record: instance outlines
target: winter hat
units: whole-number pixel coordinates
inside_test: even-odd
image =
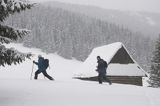
[[[97,59],[100,59],[100,56],[97,56]]]
[[[42,57],[42,55],[38,55],[38,58]]]

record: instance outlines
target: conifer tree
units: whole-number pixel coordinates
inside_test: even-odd
[[[6,64],[11,65],[12,63],[17,64],[15,63],[19,63],[25,60],[25,58],[30,58],[31,56],[31,54],[27,53],[22,53],[18,51],[13,48],[6,48],[4,45],[4,43],[8,44],[9,43],[12,41],[16,41],[19,38],[21,38],[31,32],[25,29],[21,29],[15,28],[11,26],[7,26],[3,23],[8,16],[15,13],[18,13],[27,9],[29,9],[34,5],[25,0],[0,0],[0,66],[5,66]]]
[[[156,40],[155,50],[153,54],[152,62],[150,74],[149,83],[152,87],[160,87],[160,35],[159,33],[159,37],[157,41]]]

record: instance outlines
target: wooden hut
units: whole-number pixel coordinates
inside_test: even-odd
[[[145,77],[146,75],[145,71],[141,68],[138,64],[131,56],[125,47],[121,42],[117,42],[112,44],[111,44],[100,47],[93,49],[91,53],[85,61],[84,64],[84,70],[81,75],[83,75],[84,76],[80,78],[86,80],[97,80],[97,72],[95,71],[97,64],[97,62],[96,57],[99,56],[103,59],[109,63],[107,70],[107,74],[109,78],[110,78],[113,83],[130,84],[142,86],[143,85],[142,81],[142,77]]]

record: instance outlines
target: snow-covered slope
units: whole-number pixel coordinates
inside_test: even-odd
[[[82,63],[78,61],[74,60],[67,60],[60,57],[55,54],[43,54],[40,50],[23,48],[22,45],[13,44],[10,46],[17,46],[15,47],[24,52],[31,52],[35,54],[35,57],[31,60],[28,60],[23,63],[19,65],[15,65],[3,67],[0,67],[0,106],[97,106],[101,105],[118,106],[160,106],[160,100],[159,102],[160,94],[160,89],[149,88],[145,87],[141,87],[130,85],[125,85],[117,84],[109,85],[106,83],[99,85],[98,82],[92,82],[77,80],[72,78],[77,71],[82,67]],[[30,76],[32,68],[32,60],[34,60],[38,54],[40,54],[49,59],[51,64],[51,69],[47,70],[49,74],[55,78],[55,81],[50,81],[46,79],[41,75],[39,80],[30,80]],[[34,67],[34,71],[37,69]]]
[[[46,54],[42,52],[40,51],[42,50],[31,48],[26,48],[21,45],[23,44],[13,44],[9,45],[5,45],[8,47],[16,47],[16,49],[20,51],[25,53],[30,52],[34,55],[30,61],[29,59],[22,63],[23,64],[9,66],[3,67],[1,68],[2,72],[1,71],[0,78],[6,77],[4,78],[25,79],[29,79],[32,71],[32,66],[33,68],[33,75],[36,70],[37,70],[37,66],[35,65],[33,65],[33,60],[38,61],[38,58],[37,58],[39,54],[43,56],[45,58],[49,59],[50,61],[49,60],[50,66],[50,70],[49,68],[47,69],[48,73],[56,79],[72,79],[72,78],[76,72],[77,71],[77,67],[81,67],[82,63],[83,62],[78,61],[73,59],[74,60],[68,60],[61,57],[55,54]],[[44,77],[42,75],[40,78],[44,79]]]

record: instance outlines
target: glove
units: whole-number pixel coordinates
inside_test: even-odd
[[[94,70],[98,72],[98,69],[96,69]]]
[[[32,62],[35,63],[35,61]]]

